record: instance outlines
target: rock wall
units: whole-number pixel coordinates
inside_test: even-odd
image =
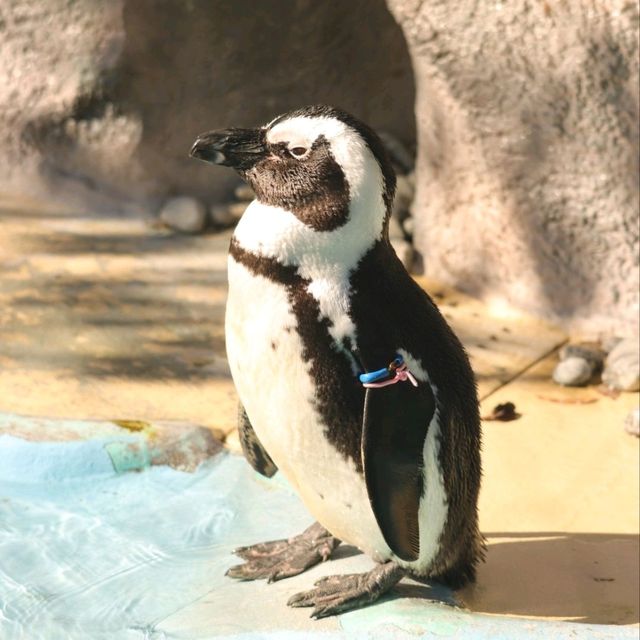
[[[214,127],[258,124],[287,109],[314,102],[338,104],[410,145],[414,139],[414,74],[419,148],[414,238],[428,273],[486,299],[504,300],[559,321],[573,331],[637,332],[638,294],[638,10],[635,2],[620,0],[569,2],[554,0],[478,3],[468,0],[386,0],[360,0],[318,2],[314,0],[192,0],[183,3],[164,0],[5,0],[0,8],[0,189],[77,198],[93,207],[120,208],[130,201],[156,210],[171,196],[191,195],[208,204],[230,197],[235,180],[231,172],[215,172],[186,158],[195,134]]]
[[[209,202],[228,197],[235,181],[230,172],[214,172],[186,157],[197,133],[216,127],[257,125],[288,109],[316,102],[338,104],[410,143],[415,138],[413,76],[403,35],[382,0],[332,0],[320,3],[313,0],[225,1],[112,0],[103,3],[92,0],[10,0],[0,5],[0,153],[0,183],[24,190],[43,190],[65,196],[74,193],[94,206],[104,201],[108,206],[133,200],[155,208],[167,197],[189,193]]]
[[[587,332],[638,332],[638,11],[636,3],[623,0],[564,2],[557,0],[503,2],[388,0],[388,5],[403,28],[410,49],[416,77],[418,142],[415,241],[428,273],[486,299],[506,300],[561,322],[571,330]]]
[[[57,170],[64,171],[65,163],[57,159],[54,149],[64,158],[74,149],[80,157],[86,151],[90,154],[88,120],[76,122],[74,116],[89,99],[98,95],[101,79],[117,65],[123,42],[121,4],[118,0],[102,3],[83,0],[76,2],[65,0],[5,0],[0,6],[0,189],[48,193],[48,176]],[[70,132],[71,126],[80,123],[86,130]]]

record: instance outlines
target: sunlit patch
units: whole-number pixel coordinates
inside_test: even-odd
[[[521,313],[512,306],[505,298],[495,296],[497,297],[492,297],[487,301],[487,305],[490,316],[497,318],[510,319],[515,319],[521,316]]]

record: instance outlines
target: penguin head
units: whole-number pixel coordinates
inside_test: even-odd
[[[316,104],[278,116],[265,126],[254,129],[230,129],[207,132],[198,137],[191,150],[191,156],[212,163],[234,168],[253,188],[258,202],[291,214],[308,230],[328,232],[346,226],[365,227],[370,231],[364,235],[380,236],[385,233],[395,190],[395,174],[381,140],[371,128],[345,112],[333,107]]]

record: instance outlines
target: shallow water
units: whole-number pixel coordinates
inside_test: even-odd
[[[153,467],[142,472],[116,476],[106,465],[94,464],[92,473],[73,474],[76,464],[69,463],[68,477],[51,479],[56,470],[41,462],[15,476],[17,454],[27,460],[26,452],[13,450],[3,437],[0,459],[0,637],[51,640],[57,638],[115,638],[130,639],[170,637],[158,627],[167,617],[218,587],[231,561],[230,548],[244,542],[240,530],[259,527],[263,517],[269,534],[283,535],[308,524],[309,519],[301,509],[291,514],[291,496],[284,492],[271,492],[270,501],[281,498],[288,503],[289,522],[275,524],[264,506],[253,503],[248,485],[257,482],[241,458],[222,455],[203,466],[194,474],[182,473],[166,467]],[[18,449],[48,446],[20,442]],[[246,508],[237,509],[240,498]]]

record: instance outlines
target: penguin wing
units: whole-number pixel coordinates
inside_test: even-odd
[[[420,500],[425,490],[423,476],[423,449],[428,428],[435,411],[435,401],[430,385],[422,383],[416,388],[406,381],[384,387],[366,389],[362,437],[362,457],[368,496],[376,519],[386,542],[395,555],[406,561],[418,560],[419,554],[419,522],[418,515]]]
[[[238,421],[239,440],[245,457],[252,467],[259,473],[266,477],[270,477],[274,475],[278,469],[261,443],[256,434],[251,424],[243,405],[239,402]]]

